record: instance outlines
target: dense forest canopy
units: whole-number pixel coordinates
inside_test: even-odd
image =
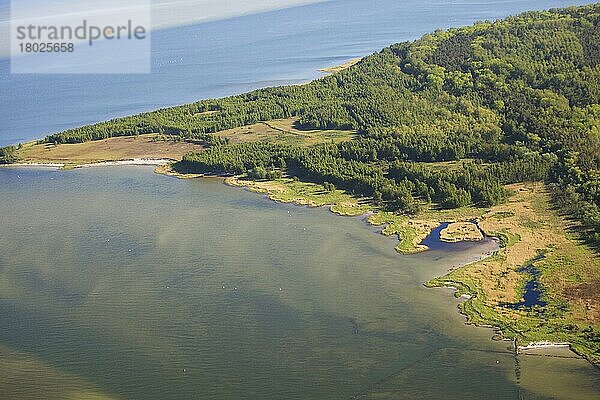
[[[0,164],[9,164],[13,163],[17,161],[16,153],[16,149],[17,150],[15,146],[6,146],[8,147],[0,148]]]
[[[581,7],[526,13],[500,21],[478,23],[472,26],[429,34],[415,41],[396,44],[364,59],[351,68],[305,85],[270,88],[221,99],[213,99],[109,121],[55,134],[46,138],[47,142],[72,143],[118,136],[154,133],[176,135],[185,140],[197,140],[209,146],[206,151],[186,155],[176,167],[195,172],[248,173],[256,179],[275,177],[282,171],[304,180],[332,184],[361,196],[368,196],[383,207],[396,211],[415,213],[428,204],[449,208],[472,204],[487,206],[502,202],[506,197],[504,184],[526,181],[546,181],[554,191],[556,204],[582,224],[586,239],[600,245],[600,52],[599,3]],[[360,132],[358,139],[338,144],[320,144],[308,148],[282,144],[258,143],[229,144],[211,134],[218,131],[270,120],[297,116],[299,129],[351,129]],[[12,162],[11,149],[0,152],[0,162]],[[459,167],[445,168],[440,162],[456,161]]]

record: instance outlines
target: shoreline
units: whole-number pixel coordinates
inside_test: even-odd
[[[175,161],[171,159],[149,158],[133,158],[135,159],[130,159],[110,161],[103,161],[92,163],[77,164],[59,163],[23,163],[1,164],[0,167],[7,168],[36,168],[41,167],[46,168],[67,169],[89,168],[99,166],[158,166],[167,164]]]
[[[365,54],[361,56],[349,59],[341,64],[327,67],[318,68],[314,70],[317,74],[312,78],[296,83],[289,83],[290,86],[304,86],[316,81],[326,76],[340,72],[349,68],[357,64],[370,54]],[[37,137],[26,139],[24,141],[11,144],[0,145],[0,148],[8,146],[29,145],[34,144],[53,133],[51,132],[46,134],[43,138]],[[51,167],[58,166],[59,164],[48,163],[48,165],[41,165],[45,163],[34,163],[39,167],[46,166]],[[21,166],[32,165],[28,163],[14,163],[10,164],[0,164],[0,167],[7,165],[17,165]],[[107,119],[94,122],[97,123],[107,122],[114,118]],[[175,104],[165,107],[177,107],[184,104]],[[232,96],[241,95],[246,92],[233,93]],[[268,88],[271,86],[261,87],[255,89],[257,90]],[[198,101],[207,100],[205,99],[200,99]],[[173,162],[177,160],[169,160]],[[59,166],[63,166],[66,164],[63,164]],[[116,118],[121,118],[117,116]]]
[[[292,204],[312,208],[327,208],[331,213],[345,217],[358,217],[364,220],[368,225],[381,228],[377,233],[389,237],[396,235],[399,241],[399,246],[405,240],[404,233],[397,230],[393,221],[377,218],[385,213],[372,206],[360,205],[355,197],[347,196],[354,202],[336,202],[318,201],[311,199],[306,194],[286,198],[281,187],[269,187],[269,183],[273,184],[288,179],[287,184],[293,184],[289,178],[283,178],[273,181],[258,181],[246,180],[239,176],[228,174],[210,174],[178,172],[171,169],[171,163],[159,165],[154,172],[163,175],[175,177],[179,179],[216,178],[222,180],[225,185],[246,190],[258,194],[262,194],[270,201],[283,204]],[[410,249],[402,249],[397,246],[396,251],[402,255],[417,254],[431,250],[424,242],[433,232],[445,224],[465,224],[472,225],[474,229],[481,233],[481,238],[474,238],[469,235],[454,238],[450,240],[440,233],[439,242],[446,244],[455,244],[465,242],[481,242],[488,238],[499,241],[497,237],[485,234],[474,220],[458,221],[454,219],[447,221],[442,219],[426,220],[418,220],[397,216],[405,219],[409,227],[422,230],[416,237],[410,239]],[[472,262],[476,262],[491,256],[493,253],[486,252]],[[297,182],[298,185],[308,185],[321,188],[321,185],[304,182]],[[335,192],[344,192],[337,189]]]
[[[0,168],[24,168],[43,167],[60,169],[66,166],[66,164],[60,163],[12,163],[10,164],[0,164]]]
[[[176,172],[171,169],[172,159],[139,158],[135,159],[102,162],[77,165],[72,168],[89,168],[97,166],[155,166],[155,173],[180,179],[217,178],[228,186],[241,188],[256,193],[263,194],[269,201],[313,208],[327,208],[330,212],[342,216],[359,218],[367,224],[374,227],[384,227],[376,233],[388,237],[396,235],[399,241],[396,252],[401,255],[417,254],[431,250],[421,242],[447,221],[471,223],[483,234],[483,240],[490,238],[502,244],[501,235],[496,236],[485,231],[476,219],[468,218],[463,221],[453,218],[424,221],[410,219],[404,216],[395,216],[390,219],[390,215],[372,208],[362,209],[353,204],[337,209],[335,202],[317,202],[298,197],[282,198],[277,196],[278,192],[251,186],[256,181],[245,181],[230,175],[188,174]],[[510,335],[506,336],[501,321],[487,321],[483,322],[473,321],[473,314],[466,309],[465,305],[477,300],[477,293],[462,282],[454,280],[449,276],[453,273],[492,259],[502,251],[502,246],[498,250],[482,252],[476,259],[451,267],[447,273],[422,284],[428,288],[446,288],[453,291],[455,297],[462,300],[457,306],[458,312],[466,318],[466,324],[494,330],[495,334],[490,338],[493,340],[513,340]],[[533,340],[524,346],[518,346],[517,351],[537,350],[542,351],[568,348],[576,357],[585,359],[598,368],[586,355],[580,352],[568,341]],[[47,167],[62,170],[70,168],[64,164],[36,163],[2,165],[6,167],[22,168]],[[446,241],[441,237],[436,239],[441,243],[450,244],[474,241],[469,239]],[[416,236],[408,237],[406,229],[421,229]],[[407,242],[411,243],[409,249],[402,248]],[[299,185],[320,185],[296,182]]]
[[[545,273],[565,254],[588,255],[570,237],[562,227],[565,223],[560,215],[552,212],[547,193],[543,186],[529,185],[512,185],[515,195],[506,203],[495,207],[477,221],[485,235],[498,237],[502,248],[482,259],[464,266],[454,267],[445,274],[424,283],[427,288],[449,288],[456,298],[466,299],[457,305],[459,313],[466,317],[466,323],[475,326],[493,326],[497,333],[497,339],[517,340],[525,350],[537,350],[543,353],[568,347],[569,351],[591,363],[595,368],[600,368],[600,362],[594,342],[589,339],[586,333],[593,323],[577,314],[578,303],[568,302],[544,275],[544,305],[522,305],[527,285],[533,280],[538,279],[523,272],[523,267],[533,263]],[[543,249],[545,257],[538,256]],[[534,223],[538,230],[530,229]]]
[[[538,350],[541,356],[553,356],[551,351],[559,349],[568,350],[573,358],[584,359],[596,367],[596,365],[583,355],[576,351],[569,342],[534,341],[524,346],[516,345],[517,341],[505,336],[500,326],[492,323],[486,324],[469,323],[469,314],[462,310],[460,305],[473,299],[474,295],[467,293],[459,293],[461,285],[451,281],[445,281],[446,285],[438,287],[450,289],[454,292],[456,297],[462,301],[457,305],[458,313],[466,318],[465,324],[481,328],[490,329],[494,334],[489,338],[493,341],[515,341],[515,354],[519,354],[519,351]],[[384,233],[385,229],[392,224],[377,225],[370,219],[378,212],[370,210],[362,214],[352,215],[347,215],[336,212],[331,204],[311,204],[310,202],[282,201],[272,197],[269,193],[248,186],[231,176],[220,176],[225,184],[232,187],[243,188],[253,193],[264,194],[267,199],[276,203],[289,204],[311,208],[328,208],[329,212],[342,216],[358,217],[366,224],[373,227],[384,227],[376,233],[388,237],[396,233]],[[437,239],[440,243],[455,244],[462,242],[482,242],[489,238],[499,244],[495,251],[487,251],[480,253],[474,260],[453,266],[447,271],[450,272],[473,265],[494,257],[501,249],[501,237],[488,234],[482,229],[476,220],[469,221],[483,237],[475,239],[468,236],[460,240],[446,240],[441,235]],[[396,247],[396,252],[400,255],[418,254],[429,251],[429,247],[423,244],[424,239],[413,245],[413,252],[401,252]],[[439,221],[437,226],[428,231],[427,237],[446,222]],[[453,221],[452,223],[465,223],[468,221]],[[428,286],[426,281],[423,286],[430,288],[435,288]],[[232,178],[237,182],[232,184]],[[444,278],[443,275],[435,279]],[[528,355],[526,352],[521,355]]]
[[[359,63],[363,58],[358,57],[360,58],[353,58],[341,64],[328,67],[321,68],[317,71],[329,74],[334,74],[340,72],[349,68]]]
[[[525,345],[518,345],[518,340],[515,338],[511,338],[505,335],[500,326],[492,323],[484,323],[470,322],[470,315],[461,306],[475,298],[475,296],[468,293],[461,292],[461,283],[450,281],[446,281],[443,285],[433,286],[428,286],[427,282],[423,284],[426,288],[433,289],[445,289],[450,290],[459,301],[459,303],[456,307],[459,314],[465,318],[465,325],[470,325],[478,329],[489,329],[494,333],[490,339],[497,342],[514,342],[513,349],[516,355],[530,356],[534,355],[550,357],[554,357],[553,350],[566,350],[571,354],[571,358],[581,359],[585,360],[596,368],[600,369],[600,367],[575,349],[570,342],[535,341],[529,342]],[[494,255],[485,253],[478,261],[456,266],[450,270],[456,270],[484,260]],[[536,354],[530,353],[525,353],[528,351],[540,351]]]
[[[455,297],[463,300],[457,305],[459,313],[466,318],[466,324],[484,328],[491,329],[496,333],[490,338],[495,341],[514,341],[523,340],[529,344],[525,346],[517,346],[514,352],[518,353],[520,347],[526,350],[539,350],[543,356],[552,356],[550,351],[558,349],[568,349],[573,358],[583,358],[595,367],[599,368],[588,352],[579,350],[572,342],[564,340],[549,340],[543,339],[533,340],[521,335],[511,335],[512,330],[503,325],[501,320],[490,319],[483,322],[473,321],[473,314],[464,306],[478,300],[476,292],[461,282],[453,280],[447,275],[487,262],[491,262],[505,251],[507,246],[503,232],[492,231],[481,225],[485,221],[478,218],[469,218],[462,221],[453,218],[453,223],[470,223],[483,238],[475,240],[468,235],[462,240],[446,241],[441,237],[436,239],[441,243],[452,244],[463,242],[478,242],[488,239],[495,241],[499,245],[496,250],[483,252],[476,258],[463,264],[453,265],[447,273],[422,284],[427,288],[444,287],[450,287],[454,292]],[[270,192],[250,187],[244,181],[231,185],[229,181],[238,177],[228,177],[224,179],[224,183],[236,187],[242,187],[250,191],[265,194],[268,199],[275,202],[288,203],[310,207],[319,207],[328,206],[330,212],[343,216],[351,216],[360,217],[363,221],[372,226],[385,226],[377,233],[387,236],[397,235],[399,240],[403,240],[401,233],[394,229],[394,221],[377,224],[372,219],[383,213],[373,209],[361,214],[345,214],[336,212],[330,204],[312,204],[294,199],[290,201],[282,201],[273,197]],[[430,250],[427,246],[422,244],[423,240],[443,224],[443,220],[439,219],[434,226],[429,226],[425,236],[418,241],[413,238],[411,251],[405,252],[396,247],[396,251],[401,255],[417,254]],[[418,220],[408,219],[414,223],[419,224]],[[432,286],[431,282],[439,282]],[[492,212],[488,209],[487,214]],[[474,308],[475,313],[479,312]],[[443,280],[443,284],[438,283]]]
[[[517,347],[519,351],[525,350],[546,349],[562,349],[567,348],[571,350],[571,343],[567,342],[553,342],[541,341],[539,342],[532,342],[526,345]],[[580,357],[582,356],[577,355]]]

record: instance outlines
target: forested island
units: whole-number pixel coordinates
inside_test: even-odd
[[[566,342],[594,363],[600,363],[600,150],[600,4],[586,6],[526,13],[497,22],[481,22],[472,26],[435,32],[412,42],[398,43],[309,84],[270,88],[221,99],[213,99],[99,123],[50,135],[38,143],[0,148],[0,164],[31,160],[32,147],[51,152],[64,146],[119,137],[148,138],[157,143],[187,143],[198,147],[170,166],[170,173],[236,175],[228,182],[261,191],[285,202],[306,198],[308,189],[315,205],[335,203],[337,212],[350,215],[373,211],[372,223],[386,225],[384,233],[400,235],[399,251],[410,252],[437,222],[478,220],[485,233],[501,238],[503,249],[486,260],[452,271],[449,276],[427,283],[432,286],[453,286],[471,299],[460,307],[472,323],[497,325],[502,336],[527,343],[541,341]],[[532,268],[544,291],[542,300],[532,305],[521,302]]]

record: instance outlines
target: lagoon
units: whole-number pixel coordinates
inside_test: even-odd
[[[0,394],[7,399],[43,398],[48,399],[346,399],[351,398],[512,399],[589,399],[600,393],[600,374],[590,364],[565,352],[556,357],[514,355],[511,342],[492,341],[493,330],[466,326],[450,290],[425,289],[421,283],[496,248],[496,242],[450,244],[436,243],[429,252],[404,257],[394,253],[395,240],[380,235],[360,218],[337,217],[326,210],[274,203],[259,195],[227,186],[217,179],[180,180],[155,174],[150,167],[96,167],[66,171],[43,168],[0,168]]]

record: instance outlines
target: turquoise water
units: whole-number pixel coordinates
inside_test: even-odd
[[[415,39],[435,29],[470,24],[478,20],[491,20],[528,10],[589,3],[581,0],[425,0],[370,0],[335,0],[317,4],[154,32],[152,38],[152,74],[127,76],[99,75],[9,75],[9,59],[0,60],[0,146],[36,139],[53,132],[116,117],[211,97],[218,97],[243,92],[260,87],[303,82],[319,76],[318,69],[378,51],[392,43]],[[8,14],[9,0],[0,0],[0,23]],[[6,36],[0,33],[0,42]]]
[[[361,219],[337,217],[327,211],[274,203],[259,195],[226,186],[218,180],[180,180],[154,174],[149,167],[96,167],[70,171],[28,168],[0,168],[0,399],[347,399],[351,398],[508,399],[590,399],[600,394],[600,374],[582,359],[524,356],[515,359],[509,343],[491,341],[492,330],[466,326],[449,291],[424,288],[421,282],[496,248],[495,242],[435,245],[435,250],[414,256],[399,256],[394,252],[395,240],[381,236]]]

